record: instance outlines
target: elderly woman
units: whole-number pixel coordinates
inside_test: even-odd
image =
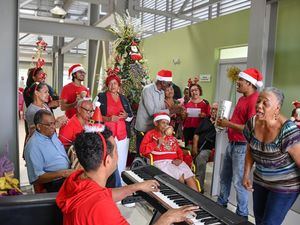
[[[194,133],[196,129],[200,124],[203,118],[209,116],[210,116],[210,106],[208,101],[202,98],[201,99],[202,93],[202,89],[200,85],[198,84],[191,84],[189,88],[190,96],[191,96],[190,100],[183,106],[186,108],[186,112],[185,116],[186,118],[183,124],[183,132],[185,144],[185,146],[188,146],[193,140]]]
[[[107,87],[107,91],[103,93],[98,93],[99,102],[101,103],[100,107],[103,118],[105,124],[112,132],[115,139],[117,145],[118,155],[118,166],[119,176],[125,170],[126,166],[127,159],[129,146],[129,139],[131,134],[130,129],[130,123],[133,117],[132,111],[130,105],[128,101],[124,95],[120,94],[121,81],[118,75],[112,74],[107,77],[105,83]]]
[[[256,106],[256,115],[246,123],[243,133],[248,142],[244,172],[243,184],[246,189],[253,192],[254,214],[257,225],[266,224],[278,225],[282,223],[287,213],[297,198],[300,190],[300,132],[295,123],[285,118],[280,112],[284,97],[283,93],[276,88],[270,87],[264,89],[260,94]],[[254,176],[253,187],[250,178],[251,169],[254,163],[256,164],[254,172]]]

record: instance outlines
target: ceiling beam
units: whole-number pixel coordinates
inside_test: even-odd
[[[19,41],[23,40],[25,38],[31,34],[29,33],[26,34],[18,39],[20,40]]]
[[[221,2],[221,0],[210,0],[209,2],[202,4],[186,10],[179,13],[176,15],[181,15],[189,13],[193,11],[197,10],[210,6],[219,2]]]
[[[111,41],[116,38],[112,33],[102,28],[82,25],[72,24],[60,23],[49,21],[42,21],[34,19],[24,18],[20,18],[20,32],[27,33],[42,34],[46,34],[55,36],[68,37],[72,37],[85,39],[96,40],[102,40]]]
[[[79,0],[77,1],[84,2],[94,4],[108,4],[109,1],[112,1],[110,0]]]
[[[92,25],[95,27],[100,27],[105,28],[114,23],[114,15],[112,14],[108,15],[107,15],[101,18],[95,23]],[[87,39],[74,38],[74,39],[65,45],[63,46],[61,50],[62,54],[64,54],[69,51],[73,48],[77,46],[86,40]]]
[[[72,49],[76,47],[80,44],[85,41],[85,39],[75,38],[69,42],[62,47],[61,50],[61,54],[64,54],[68,52]]]
[[[179,15],[172,12],[158,10],[142,7],[135,5],[134,8],[134,10],[142,12],[144,12],[159,15],[176,19],[189,20],[187,21],[197,22],[201,21],[201,19],[188,16],[183,15]]]
[[[19,8],[22,8],[34,0],[26,0],[28,1],[24,1],[24,2],[20,4]]]
[[[178,12],[179,13],[180,13],[185,9],[187,5],[190,1],[191,0],[185,0],[182,5]]]

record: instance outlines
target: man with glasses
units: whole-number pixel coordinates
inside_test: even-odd
[[[165,104],[165,97],[164,90],[168,87],[172,85],[172,72],[168,70],[162,70],[157,73],[155,82],[145,86],[142,92],[138,110],[137,113],[135,128],[137,132],[136,150],[139,155],[139,148],[144,135],[148,131],[154,128],[153,121],[153,115],[157,113],[162,112],[170,113]]]
[[[89,92],[88,88],[83,85],[82,84],[85,78],[86,73],[83,67],[79,64],[75,64],[69,68],[69,76],[72,76],[72,82],[64,86],[61,92],[61,97],[60,95],[61,103],[61,109],[62,111],[66,111],[66,115],[69,119],[73,118],[71,117],[76,114],[76,107],[78,100],[89,96]]]
[[[78,101],[76,109],[76,114],[68,121],[66,125],[60,128],[59,134],[59,138],[63,145],[64,145],[65,149],[68,149],[73,143],[77,135],[77,134],[81,133],[84,129],[84,125],[86,125],[90,119],[93,114],[94,110],[93,109],[93,105],[90,99],[82,99]]]
[[[25,147],[25,158],[29,180],[30,184],[37,185],[42,184],[48,192],[54,192],[58,191],[63,182],[65,178],[69,176],[73,171],[69,169],[70,165],[66,152],[55,131],[55,119],[51,112],[42,109],[37,112],[34,117],[34,123],[36,127],[35,131],[27,143]]]

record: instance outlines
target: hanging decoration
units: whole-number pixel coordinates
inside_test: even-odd
[[[230,66],[232,67],[227,68],[227,76],[231,82],[231,85],[229,95],[229,99],[233,104],[234,106],[236,103],[236,81],[238,80],[238,76],[241,71],[241,69],[235,66]]]
[[[143,88],[146,84],[150,83],[150,79],[147,74],[147,70],[145,65],[145,61],[142,54],[141,41],[142,28],[140,20],[129,16],[127,11],[126,14],[122,16],[118,14],[115,14],[115,25],[110,28],[110,31],[118,37],[113,44],[113,49],[107,71],[106,69],[107,75],[113,73],[117,75],[121,78],[122,84],[122,92],[127,98],[131,104],[134,113],[137,113],[138,106]]]
[[[40,68],[44,66],[45,64],[45,59],[43,57],[43,53],[46,52],[48,44],[44,41],[42,37],[39,36],[37,41],[36,42],[35,54],[32,57],[32,67]]]

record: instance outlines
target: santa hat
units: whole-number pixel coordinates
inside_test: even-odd
[[[253,68],[249,68],[239,73],[239,77],[240,77],[248,81],[252,84],[257,87],[262,87],[263,85],[263,81],[262,83],[263,77],[262,75],[257,69]]]
[[[71,76],[72,74],[78,72],[76,71],[81,71],[85,72],[85,71],[82,65],[80,64],[75,64],[71,66],[68,71],[68,75]]]
[[[103,123],[103,120],[100,109],[100,102],[95,102],[95,110],[91,120],[89,121],[88,125],[86,125],[84,126],[85,132],[89,133],[96,132],[100,132],[104,131],[105,127]]]
[[[154,122],[164,119],[168,121],[169,122],[170,122],[170,118],[168,114],[164,112],[162,112],[154,114],[154,118],[153,122]]]
[[[160,70],[157,74],[157,75],[156,79],[160,81],[163,81],[172,82],[172,71],[166,70]]]

